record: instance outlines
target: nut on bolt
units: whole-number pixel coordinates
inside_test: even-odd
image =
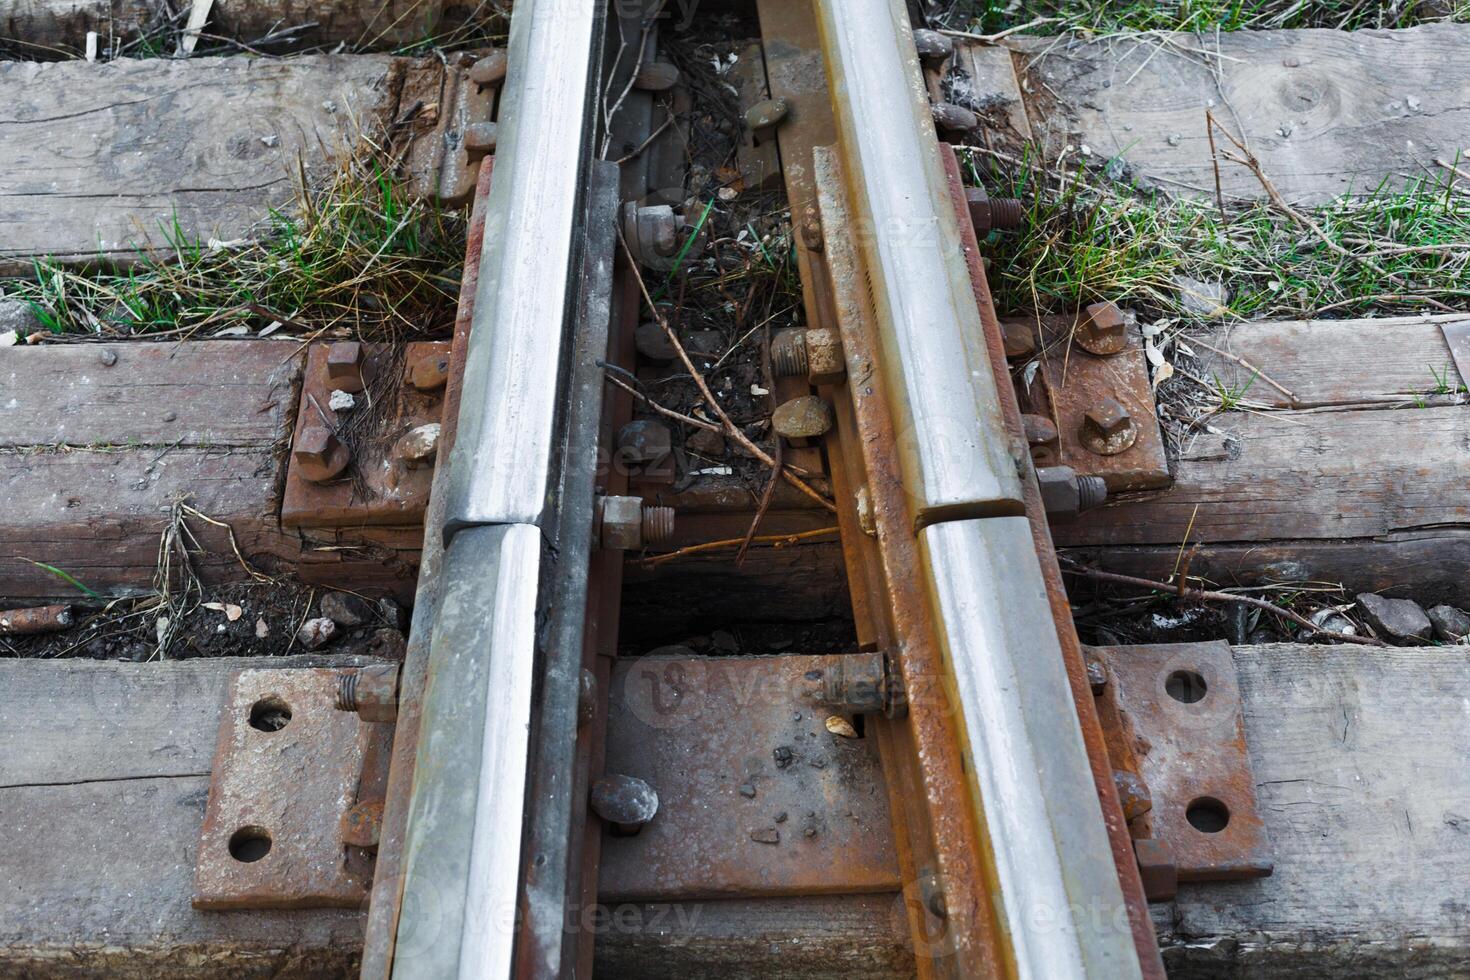
[[[917,27],[912,33],[919,59],[928,67],[937,67],[953,53],[953,42],[951,38],[937,31]]]
[[[965,192],[969,214],[977,234],[993,230],[1010,230],[1020,227],[1025,217],[1025,209],[1020,199],[1006,198],[991,198],[983,187],[966,187]]]
[[[508,67],[508,57],[505,49],[497,49],[476,61],[468,70],[468,78],[477,85],[498,87],[503,83]]]
[[[339,710],[355,711],[361,720],[369,722],[393,722],[397,719],[399,670],[398,664],[376,664],[339,673],[336,706]]]
[[[978,125],[978,117],[970,110],[952,103],[933,103],[930,108],[936,128],[942,133],[967,133],[974,130]]]
[[[1114,398],[1105,398],[1086,409],[1079,433],[1079,438],[1083,446],[1095,454],[1107,456],[1119,454],[1132,447],[1137,440],[1138,430],[1126,408]]]
[[[356,341],[329,343],[326,354],[325,371],[329,389],[353,393],[362,392],[366,386],[367,374],[363,345]]]
[[[1126,320],[1121,310],[1110,300],[1086,306],[1084,318],[1076,325],[1075,340],[1085,350],[1098,356],[1109,356],[1123,351],[1127,346]]]
[[[1077,474],[1071,467],[1065,466],[1039,467],[1036,472],[1044,509],[1048,516],[1074,516],[1083,511],[1099,505],[1106,500],[1107,490],[1105,481],[1099,476]]]
[[[598,542],[604,550],[636,550],[648,544],[656,544],[670,539],[674,533],[675,513],[674,508],[661,506],[645,506],[640,497],[607,495],[599,498],[596,515]]]
[[[659,806],[658,796],[654,788],[642,779],[620,774],[611,774],[598,779],[591,788],[588,801],[593,811],[612,827],[615,836],[633,836],[655,817]]]
[[[334,433],[324,425],[308,425],[301,431],[292,449],[293,464],[302,477],[311,482],[322,483],[333,479],[340,475],[351,462],[351,454]]]

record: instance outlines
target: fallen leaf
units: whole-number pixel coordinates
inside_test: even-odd
[[[840,716],[834,715],[826,718],[825,727],[831,734],[846,738],[858,738],[857,732],[850,722]]]
[[[227,604],[224,608],[227,620],[233,622],[239,619],[243,613],[242,607],[232,604]]]
[[[200,604],[204,608],[216,611],[224,611],[225,608],[224,604],[217,602],[208,602]]]
[[[255,626],[255,635],[259,638],[264,638],[268,636],[269,632],[269,628],[263,617],[259,617]]]

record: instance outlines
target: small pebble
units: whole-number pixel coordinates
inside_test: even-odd
[[[1171,146],[1176,146],[1180,145],[1182,138],[1180,134],[1175,133],[1167,136],[1167,143]]]
[[[740,794],[747,798],[754,798],[756,795],[756,789],[752,784],[747,782],[740,785],[739,790]]]
[[[105,349],[100,353],[100,361],[105,366],[111,367],[117,363],[117,355],[113,350]]]
[[[163,414],[162,419],[165,422],[172,422],[176,420],[177,416],[176,412],[170,410]]]
[[[297,639],[306,649],[317,649],[331,641],[338,631],[336,624],[331,619],[324,617],[320,617],[306,620],[297,632]]]
[[[354,408],[356,403],[354,395],[352,393],[340,390],[333,390],[329,399],[329,408],[334,411],[348,411]]]
[[[275,148],[279,143],[279,139],[276,135],[271,135],[261,136],[260,140],[262,144],[269,148]]]

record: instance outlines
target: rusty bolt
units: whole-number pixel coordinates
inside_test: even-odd
[[[468,78],[477,85],[486,86],[501,86],[507,73],[508,65],[507,52],[503,49],[497,49],[476,61],[468,70]]]
[[[846,373],[845,354],[840,334],[837,330],[830,328],[811,328],[805,331],[804,339],[806,354],[808,382],[814,385],[836,384],[844,378]]]
[[[497,145],[498,135],[498,128],[496,123],[488,121],[479,121],[466,124],[463,134],[463,145],[471,159],[477,158],[494,151]]]
[[[403,434],[395,443],[392,450],[392,455],[409,469],[417,469],[434,465],[441,432],[441,424],[436,422],[413,427]]]
[[[396,722],[398,703],[399,665],[390,663],[372,665],[342,672],[338,677],[336,707],[340,710],[356,712],[361,720],[369,722]]]
[[[866,485],[858,488],[855,498],[855,509],[859,527],[866,536],[877,538],[876,520],[871,493]]]
[[[770,348],[772,369],[777,377],[804,376],[808,373],[808,354],[806,344],[806,329],[779,329],[772,338]]]
[[[352,461],[350,452],[330,429],[322,425],[307,425],[300,433],[293,448],[293,464],[302,477],[311,482],[322,483],[333,479],[340,475]]]
[[[1113,772],[1114,781],[1125,818],[1130,821],[1152,810],[1151,796],[1148,788],[1140,776],[1130,771],[1118,769]]]
[[[1065,466],[1039,467],[1036,472],[1044,509],[1048,516],[1075,516],[1080,512],[1097,506],[1106,500],[1107,492],[1106,483],[1101,477],[1077,474],[1071,467]]]
[[[1090,353],[1101,356],[1117,354],[1127,348],[1126,320],[1121,310],[1111,301],[1090,304],[1085,311],[1085,317],[1078,323],[1075,333],[1076,342]]]
[[[1006,358],[1011,360],[1025,358],[1035,354],[1037,348],[1036,325],[1031,318],[1008,318],[1000,321],[1003,337],[1004,351]]]
[[[450,358],[448,353],[430,351],[412,361],[408,368],[408,380],[411,386],[420,391],[428,392],[444,387],[448,379],[450,367]]]
[[[1091,693],[1095,696],[1102,694],[1108,682],[1108,676],[1106,667],[1100,660],[1093,656],[1086,656],[1085,665]]]
[[[652,92],[662,92],[672,88],[679,81],[680,75],[679,69],[671,63],[666,61],[651,60],[643,63],[634,75],[633,84],[636,89]]]
[[[931,106],[932,116],[937,129],[945,133],[967,133],[978,127],[978,117],[970,110],[951,103],[936,103]]]
[[[810,250],[819,251],[824,248],[824,235],[821,220],[815,208],[808,207],[806,215],[800,224],[799,233],[802,245]]]
[[[633,836],[655,817],[660,803],[655,789],[642,779],[620,774],[611,774],[598,779],[591,788],[589,799],[590,806],[599,817],[611,825],[615,836]]]
[[[661,543],[673,537],[675,523],[675,510],[670,507],[644,505],[639,497],[607,495],[599,498],[596,531],[600,545],[604,550],[636,550],[647,544]]]
[[[953,41],[947,36],[937,31],[917,28],[913,32],[913,37],[919,58],[926,65],[932,67],[939,65],[953,53]]]
[[[1028,444],[1032,446],[1051,444],[1058,440],[1058,432],[1054,423],[1047,417],[1030,413],[1021,415],[1023,428]]]
[[[341,815],[339,826],[344,845],[376,850],[379,845],[384,801],[379,799],[360,802]]]
[[[983,233],[992,230],[1010,230],[1020,227],[1025,218],[1025,208],[1020,200],[1009,198],[990,198],[983,187],[967,187],[965,191],[970,218],[977,233]]]
[[[1084,447],[1099,455],[1110,456],[1126,451],[1135,444],[1138,434],[1138,430],[1126,408],[1114,398],[1105,398],[1086,409],[1079,433],[1079,439]]]
[[[673,507],[644,505],[641,510],[640,530],[643,543],[647,545],[663,543],[673,538],[676,512]]]
[[[751,132],[756,133],[776,127],[785,119],[788,113],[788,104],[783,98],[775,98],[761,101],[753,105],[745,111],[744,118],[746,125]]]
[[[329,388],[351,393],[362,392],[365,387],[364,351],[361,343],[353,341],[329,343],[326,354],[326,375]]]
[[[1177,893],[1178,875],[1172,849],[1165,841],[1154,839],[1134,839],[1133,845],[1146,899],[1151,902],[1159,902],[1173,899]]]

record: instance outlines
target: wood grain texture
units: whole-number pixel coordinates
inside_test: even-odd
[[[1269,878],[1240,882],[1182,885],[1176,901],[1162,912],[1164,953],[1171,977],[1440,977],[1470,973],[1470,887],[1464,870],[1470,857],[1470,735],[1463,706],[1470,691],[1470,648],[1397,649],[1283,644],[1234,648],[1260,808],[1275,850],[1275,870]]]
[[[1015,151],[1034,139],[1009,48],[956,40],[951,65],[951,97],[960,104],[975,111],[983,122],[978,137],[990,148]]]
[[[0,708],[0,741],[8,747],[0,764],[0,808],[8,831],[0,839],[0,974],[45,979],[103,975],[123,979],[199,977],[353,977],[361,933],[361,912],[342,910],[278,912],[198,912],[192,906],[194,852],[204,811],[225,683],[232,671],[253,667],[334,666],[366,662],[360,658],[303,656],[284,658],[227,658],[144,664],[84,661],[0,661],[0,682],[7,694]]]
[[[1009,38],[1006,45],[1024,56],[1023,84],[1032,126],[1053,160],[1064,145],[1089,145],[1094,161],[1117,157],[1126,164],[1129,178],[1176,195],[1214,197],[1214,169],[1206,129],[1206,110],[1237,136],[1243,135],[1267,174],[1290,202],[1320,203],[1345,193],[1368,194],[1382,182],[1399,189],[1409,176],[1437,171],[1433,158],[1452,159],[1470,144],[1470,67],[1461,55],[1470,39],[1470,25],[1440,23],[1400,30],[1310,30],[1240,31],[1207,36],[1153,33],[1140,38],[1112,36],[1091,41]],[[1260,182],[1245,167],[1220,159],[1222,193],[1230,199],[1264,199]]]
[[[1370,538],[1433,525],[1470,525],[1470,497],[1464,493],[1464,474],[1470,471],[1470,410],[1463,405],[1420,409],[1380,409],[1342,412],[1254,414],[1238,411],[1213,422],[1233,440],[1221,457],[1178,462],[1173,487],[1165,491],[1120,497],[1053,528],[1058,546],[1174,544],[1185,542],[1262,542],[1277,539],[1325,539]]]
[[[1413,405],[1416,399],[1435,402],[1439,376],[1463,388],[1468,382],[1458,376],[1440,325],[1470,319],[1457,315],[1325,321],[1256,321],[1227,325],[1201,336],[1205,344],[1241,359],[1295,395],[1295,407],[1370,406],[1376,403]],[[1201,360],[1195,373],[1230,390],[1243,390],[1245,402],[1279,409],[1294,407],[1284,394],[1245,366],[1185,337],[1181,338]]]
[[[6,149],[0,184],[7,205],[0,213],[0,275],[26,275],[37,258],[126,260],[141,252],[166,255],[180,234],[187,242],[232,241],[260,233],[271,208],[291,204],[298,160],[311,180],[326,180],[336,163],[393,112],[401,60],[377,55],[318,55],[286,60],[233,57],[190,60],[148,59],[109,62],[0,62],[0,128]]]
[[[366,47],[385,47],[426,37],[450,23],[462,23],[474,5],[445,0],[315,0],[216,0],[205,32],[248,42],[292,29],[298,47],[343,41]],[[97,31],[104,49],[111,37],[129,41],[169,21],[173,12],[160,0],[0,0],[0,34],[28,45],[71,52],[84,51],[86,32]],[[211,44],[208,38],[201,40],[201,48]]]
[[[126,343],[12,347],[0,359],[0,447],[59,445],[84,446],[149,444],[162,446],[275,448],[287,438],[303,361],[298,342],[247,341],[196,341],[180,343]]]

